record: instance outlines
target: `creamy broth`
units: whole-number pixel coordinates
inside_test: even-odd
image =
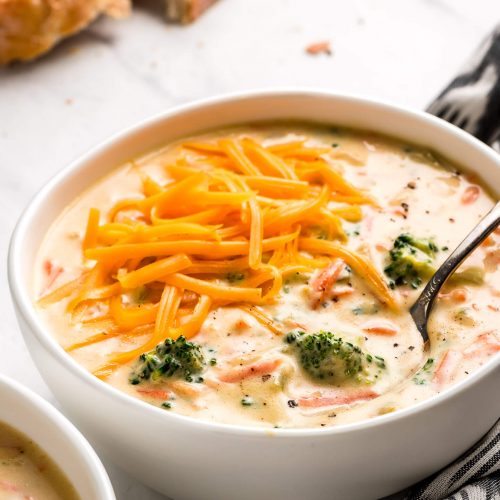
[[[335,263],[287,275],[274,299],[256,308],[272,321],[272,328],[238,305],[215,303],[192,341],[200,345],[207,361],[202,373],[188,381],[176,376],[130,384],[130,375],[137,365],[137,357],[100,377],[123,392],[169,411],[222,423],[280,427],[318,427],[358,421],[404,408],[438,394],[490,360],[499,350],[500,236],[494,233],[459,270],[463,276],[448,284],[441,294],[430,321],[431,360],[425,363],[422,340],[408,312],[425,283],[393,284],[385,270],[396,238],[404,233],[433,242],[433,267],[437,267],[495,203],[478,179],[463,173],[424,149],[370,133],[291,123],[287,124],[259,124],[201,135],[188,140],[216,145],[219,137],[250,137],[265,147],[303,140],[302,148],[318,148],[319,159],[341,174],[344,180],[372,198],[373,202],[357,202],[352,196],[332,195],[326,209],[336,215],[346,238],[321,234],[325,222],[321,216],[308,223],[308,236],[319,241],[330,240],[364,258],[393,289],[388,291],[398,305],[391,308],[374,293],[363,273],[343,264],[333,284],[329,282]],[[144,190],[173,183],[168,165],[203,164],[209,153],[181,147],[185,140],[172,144],[118,168],[76,199],[53,224],[40,250],[36,267],[35,299],[41,297],[93,268],[95,261],[83,257],[82,244],[90,208],[100,208],[101,225],[119,200],[144,198]],[[61,300],[38,306],[39,315],[60,344],[83,366],[97,374],[115,352],[127,352],[146,343],[152,330],[136,330],[128,334],[111,322],[107,299],[90,298],[71,311],[72,294]],[[360,348],[370,359],[366,376],[324,381],[305,371],[293,340],[286,342],[287,333],[300,331],[310,335],[325,330]],[[132,225],[144,222],[132,207],[125,209],[112,220]],[[123,303],[140,306],[142,289],[124,291]],[[238,287],[240,277],[232,273],[216,282]],[[296,164],[307,167],[308,153],[298,149]],[[100,340],[81,347],[76,345],[98,335]],[[126,263],[120,263],[114,277],[126,272]],[[272,262],[271,252],[263,254],[263,262]],[[283,157],[281,161],[291,166],[293,159]],[[271,203],[261,193],[260,204]],[[217,165],[225,165],[218,152]],[[140,266],[150,264],[152,259],[141,261]],[[304,258],[312,257],[310,252],[302,251]],[[271,149],[277,156],[280,148]]]
[[[80,498],[66,476],[46,453],[36,444],[23,434],[11,427],[0,422],[0,500],[24,500],[28,499],[39,500],[76,500]]]

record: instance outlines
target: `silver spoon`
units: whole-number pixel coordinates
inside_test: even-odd
[[[434,302],[440,290],[448,278],[459,266],[500,224],[500,201],[493,208],[478,224],[449,256],[438,269],[427,284],[417,300],[410,309],[410,313],[416,326],[423,338],[425,345],[429,344],[429,337],[427,329],[427,325]]]

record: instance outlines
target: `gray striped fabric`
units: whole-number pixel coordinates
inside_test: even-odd
[[[500,153],[500,25],[483,43],[462,71],[435,100],[429,107],[428,111],[464,129],[488,144]],[[404,491],[388,497],[383,500],[500,500],[500,419],[483,439],[453,463],[433,476]]]
[[[500,419],[483,439],[459,458],[455,462],[433,476],[399,493],[385,498],[384,500],[500,500]]]
[[[427,111],[455,124],[474,135],[500,152],[500,25],[485,41],[471,58],[462,71],[443,91],[429,107]]]

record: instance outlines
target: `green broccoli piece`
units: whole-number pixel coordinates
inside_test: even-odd
[[[391,280],[389,284],[391,288],[402,285],[408,285],[416,289],[422,284],[422,280],[430,278],[434,274],[435,269],[432,263],[438,250],[437,245],[430,239],[422,239],[416,238],[408,234],[401,234],[394,242],[393,248],[389,251],[389,263],[384,270],[386,274]]]
[[[292,346],[304,370],[314,378],[336,382],[340,382],[349,379],[359,381],[369,381],[369,375],[373,371],[371,368],[385,369],[385,362],[383,358],[365,353],[357,346],[338,337],[330,332],[324,331],[313,334],[308,334],[298,331],[288,333],[285,338],[286,342]]]
[[[134,385],[139,384],[144,381],[149,380],[155,381],[163,377],[167,377],[180,376],[189,382],[193,381],[193,374],[197,374],[202,372],[206,364],[205,358],[200,345],[196,343],[187,341],[185,337],[181,336],[175,340],[168,338],[163,342],[157,345],[155,349],[140,355],[137,366],[132,372],[129,378],[129,382]]]
[[[465,283],[465,284],[480,285],[484,283],[485,279],[485,272],[483,268],[476,266],[472,266],[466,267],[455,272],[449,279],[449,283],[459,285]]]

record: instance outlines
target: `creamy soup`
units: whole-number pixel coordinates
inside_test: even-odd
[[[8,425],[0,422],[0,500],[78,500],[79,496],[65,475],[46,453],[37,445],[26,436]]]
[[[35,299],[40,317],[64,349],[82,366],[118,390],[168,411],[216,422],[274,427],[306,427],[329,426],[371,418],[404,408],[437,394],[489,361],[499,351],[500,234],[492,234],[456,273],[441,292],[430,323],[430,351],[426,351],[408,311],[432,273],[495,202],[476,176],[465,174],[427,150],[371,133],[304,124],[252,124],[184,139],[122,165],[78,197],[53,224],[40,249],[36,269]]]

